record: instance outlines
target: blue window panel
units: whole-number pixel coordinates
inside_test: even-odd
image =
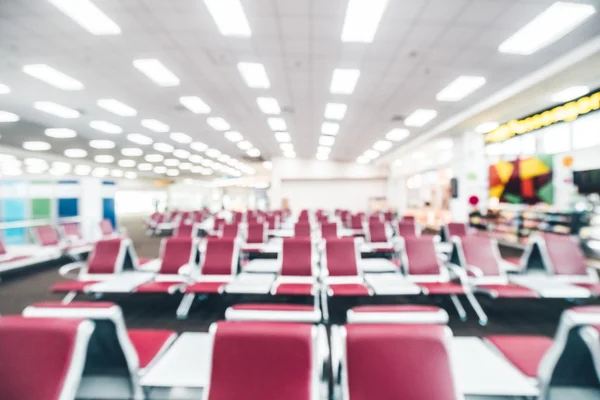
[[[27,233],[25,228],[10,228],[12,229],[7,229],[3,231],[3,243],[6,245],[22,245],[28,243],[27,237]]]
[[[115,207],[115,202],[114,198],[104,198],[103,201],[103,219],[109,220],[112,224],[115,229],[117,228],[116,220]]]
[[[77,184],[80,182],[76,180],[61,180],[57,183],[62,184]]]
[[[103,181],[103,184],[106,185],[116,185],[116,182],[114,181]]]
[[[26,210],[27,201],[21,197],[16,199],[4,199],[2,202],[2,212],[0,213],[2,216],[2,221],[7,222],[12,222],[23,221],[27,219]]]
[[[76,198],[62,198],[58,200],[58,218],[77,217],[79,214],[79,210],[78,208],[79,204],[79,200]]]

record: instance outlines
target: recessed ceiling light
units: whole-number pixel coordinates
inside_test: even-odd
[[[6,94],[10,93],[10,89],[7,85],[3,84],[0,84],[0,94]]]
[[[438,101],[459,101],[473,92],[485,84],[487,80],[483,77],[473,76],[459,76],[435,96]]]
[[[319,145],[326,146],[333,146],[333,145],[335,141],[335,137],[333,136],[320,136],[319,139]]]
[[[133,66],[139,70],[158,85],[162,87],[169,87],[178,86],[180,82],[179,78],[162,64],[158,59],[138,59],[133,61]]]
[[[227,36],[250,37],[252,32],[243,8],[241,2],[238,0],[204,0],[208,10],[222,35]]]
[[[436,146],[438,149],[445,150],[452,149],[453,147],[453,140],[451,139],[441,139],[443,140],[439,140],[436,144]]]
[[[424,159],[426,156],[427,155],[423,152],[416,152],[412,153],[412,158],[416,160]]]
[[[14,155],[10,154],[4,154],[0,153],[0,163],[10,162],[17,161],[16,157]]]
[[[501,125],[497,122],[488,122],[478,125],[475,129],[476,133],[480,133],[484,134],[492,131],[499,127]]]
[[[144,157],[144,159],[148,162],[161,162],[164,160],[164,156],[160,154],[149,154]]]
[[[225,131],[231,129],[231,127],[229,123],[224,119],[220,117],[208,117],[206,121],[208,125],[209,125],[214,129],[218,131]]]
[[[126,172],[125,173],[125,178],[130,179],[136,179],[138,175],[137,174],[136,172],[132,171],[128,171]]]
[[[380,156],[380,152],[377,151],[372,149],[368,149],[370,150],[366,150],[363,154],[363,156],[368,158],[370,159],[374,159]]]
[[[190,136],[184,133],[178,132],[174,132],[170,134],[171,141],[172,140],[181,144],[188,144],[192,142],[194,140]]]
[[[123,130],[121,127],[106,121],[96,120],[89,122],[90,127],[91,127],[97,130],[110,134],[119,134],[123,132]]]
[[[246,154],[250,157],[257,158],[255,157],[260,157],[261,153],[259,149],[255,148],[253,148],[246,151]]]
[[[138,148],[124,148],[121,150],[121,154],[128,157],[138,157],[143,155],[143,150]]]
[[[398,128],[394,128],[387,133],[385,138],[388,140],[396,142],[402,141],[408,137],[410,133],[407,129]]]
[[[294,158],[296,157],[296,153],[293,151],[289,152],[285,152],[283,153],[284,157],[289,158]]]
[[[328,103],[326,106],[324,115],[325,119],[336,120],[342,120],[345,116],[347,109],[347,105],[339,103]]]
[[[190,163],[186,163],[188,162],[184,163],[180,163],[178,167],[181,170],[189,170],[194,166]]]
[[[180,171],[177,169],[168,169],[166,172],[167,175],[170,176],[178,176],[180,175]]]
[[[266,89],[270,88],[270,83],[264,65],[259,63],[241,62],[237,65],[239,71],[247,85],[251,88],[255,88]]]
[[[356,42],[369,43],[373,41],[383,14],[387,4],[388,0],[350,0],[346,12],[341,37],[342,42]]]
[[[565,103],[578,98],[585,95],[590,92],[589,87],[585,86],[575,86],[568,88],[556,93],[552,97],[552,101],[559,103]]]
[[[282,143],[281,142],[280,147],[283,152],[289,152],[294,151],[294,147],[293,144],[289,143]]]
[[[108,168],[101,167],[97,167],[92,171],[92,175],[96,177],[104,177],[108,175],[109,173],[109,172]]]
[[[196,114],[207,114],[211,112],[211,108],[198,96],[182,96],[179,100],[181,104],[192,112]]]
[[[219,157],[221,154],[221,152],[219,150],[210,148],[206,150],[205,153],[208,157],[215,158]]]
[[[50,85],[66,91],[74,91],[81,90],[85,87],[81,82],[45,64],[34,64],[32,65],[27,65],[22,68],[23,72]]]
[[[120,161],[119,159],[118,165],[121,167],[128,168],[135,167],[137,164],[135,160],[129,159],[121,159]]]
[[[120,27],[103,12],[99,9],[89,0],[47,0],[52,4],[86,30],[95,35],[116,35],[121,33]]]
[[[9,122],[16,122],[20,120],[19,116],[13,113],[5,111],[1,111],[0,109],[0,123]]]
[[[425,109],[417,109],[405,119],[404,124],[407,126],[418,127],[422,127],[433,119],[437,116],[437,112],[435,110]]]
[[[141,171],[150,171],[153,169],[153,165],[148,163],[140,163],[142,164],[138,164],[137,169]]]
[[[114,156],[110,155],[97,155],[94,157],[94,161],[98,163],[113,163],[115,160]]]
[[[23,161],[25,165],[29,167],[48,166],[48,162],[46,160],[38,158],[25,158],[24,161]]]
[[[127,139],[132,142],[141,145],[149,145],[153,143],[153,139],[149,137],[138,133],[132,133],[127,135]]]
[[[186,159],[190,157],[191,155],[191,153],[189,151],[181,149],[177,149],[173,151],[173,155],[176,157],[183,159]]]
[[[114,142],[109,140],[91,140],[89,143],[90,147],[98,149],[112,149],[116,146]]]
[[[203,171],[200,172],[201,174],[206,176],[207,175],[212,175],[213,173],[214,172],[210,169],[204,168]]]
[[[339,124],[331,122],[323,122],[321,128],[321,133],[327,135],[336,135],[339,131]]]
[[[159,174],[165,174],[167,171],[167,167],[163,166],[157,166],[153,168],[153,172]]]
[[[267,119],[267,121],[270,128],[274,131],[286,131],[287,129],[287,125],[284,119],[282,118],[276,117],[272,117]]]
[[[198,174],[203,172],[204,171],[204,167],[199,166],[195,166],[191,168],[191,172],[194,173],[198,173]]]
[[[556,2],[501,44],[498,49],[501,53],[508,53],[526,55],[530,55],[544,47],[556,41],[573,30],[589,17],[594,14],[596,10],[593,5],[563,2]]]
[[[264,161],[262,165],[264,166],[262,167],[268,170],[271,170],[272,168],[272,162],[270,161]]]
[[[117,115],[125,117],[132,116],[137,116],[137,111],[133,108],[115,99],[100,99],[97,101],[97,105],[102,108]]]
[[[189,161],[193,163],[200,163],[200,162],[205,159],[202,156],[198,155],[192,155],[189,157]]]
[[[225,162],[229,161],[231,157],[229,155],[225,154],[222,154],[217,158],[219,162]]]
[[[317,159],[323,161],[328,160],[329,156],[329,154],[327,153],[317,153],[316,158]]]
[[[251,143],[248,141],[244,141],[237,143],[238,148],[239,148],[242,150],[248,150],[253,147],[252,143]]]
[[[201,165],[208,167],[212,166],[213,164],[214,166],[214,161],[208,159],[204,159],[201,163]]]
[[[208,147],[205,143],[199,142],[194,142],[190,144],[190,147],[194,150],[199,152],[203,152],[208,149]]]
[[[375,142],[373,146],[373,149],[381,152],[384,152],[388,150],[392,147],[392,142],[384,140],[379,140]]]
[[[364,156],[359,156],[356,160],[357,163],[360,164],[367,164],[372,160]]]
[[[72,119],[80,117],[80,112],[76,110],[63,106],[53,102],[45,101],[38,101],[34,103],[34,106],[37,110],[42,111],[55,116],[66,119]]]
[[[67,157],[72,158],[84,158],[86,157],[88,153],[86,150],[82,149],[77,149],[73,148],[75,149],[68,149],[64,151],[64,155]]]
[[[125,174],[124,171],[117,169],[112,169],[110,173],[111,176],[116,178],[120,178],[124,177]]]
[[[286,143],[291,141],[291,137],[289,133],[287,132],[275,132],[274,136],[275,136],[276,141],[280,143]]]
[[[144,119],[141,121],[141,125],[153,131],[160,133],[164,133],[169,131],[170,127],[162,122],[155,119]]]
[[[358,79],[360,76],[360,70],[356,69],[334,69],[330,86],[330,92],[333,94],[352,94],[356,86]]]
[[[49,128],[44,130],[44,132],[46,136],[53,138],[60,139],[73,138],[77,136],[77,134],[74,130],[65,128]]]
[[[322,146],[318,146],[317,149],[317,153],[327,153],[327,154],[331,152],[331,147]]]
[[[27,150],[34,151],[46,151],[51,149],[51,145],[49,143],[41,141],[27,141],[23,143],[23,148]]]
[[[257,97],[257,103],[260,109],[263,113],[272,115],[281,113],[281,109],[277,99],[270,97]]]
[[[165,159],[163,162],[164,165],[170,167],[175,167],[179,165],[180,163],[181,162],[177,159]]]
[[[234,143],[235,143],[239,142],[243,140],[243,137],[239,132],[235,131],[229,131],[224,133],[225,138]]]
[[[153,148],[158,151],[166,153],[172,153],[174,149],[174,148],[172,145],[165,143],[158,142],[153,144]]]

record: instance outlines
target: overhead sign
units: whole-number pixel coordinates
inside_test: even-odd
[[[486,134],[485,139],[485,143],[495,143],[507,140],[515,136],[530,132],[556,123],[572,121],[576,119],[581,115],[600,109],[600,90],[595,93],[578,99],[520,120],[514,120],[502,125],[496,129]]]

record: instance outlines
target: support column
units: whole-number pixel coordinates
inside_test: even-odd
[[[103,187],[102,180],[95,178],[88,177],[80,179],[81,190],[81,194],[79,206],[79,214],[81,218],[81,232],[85,239],[91,241],[98,240],[100,237],[99,224],[103,217]]]

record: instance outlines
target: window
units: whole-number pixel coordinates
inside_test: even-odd
[[[549,154],[555,154],[570,151],[571,147],[570,126],[564,122],[547,128],[541,131],[542,133],[542,153]]]
[[[521,137],[521,154],[524,155],[532,155],[536,153],[536,139],[537,139],[535,134],[527,134]]]
[[[581,149],[600,145],[600,113],[594,114],[579,118],[573,122],[572,126],[573,134],[573,149]]]

